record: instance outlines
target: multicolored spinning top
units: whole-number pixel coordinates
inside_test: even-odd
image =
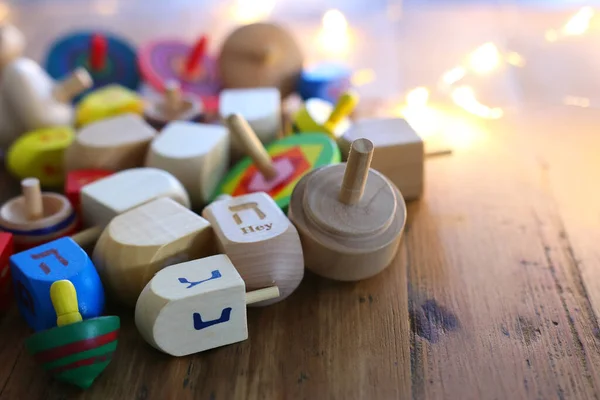
[[[137,90],[140,83],[140,76],[137,66],[135,49],[123,39],[108,33],[92,32],[78,32],[64,37],[56,41],[49,52],[46,61],[46,71],[55,79],[61,79],[78,67],[85,67],[92,77],[94,84],[92,90],[112,84],[119,84],[132,90]]]
[[[58,380],[72,384],[84,389],[89,388],[97,377],[103,372],[110,362],[117,346],[120,326],[120,319],[116,316],[107,316],[83,320],[78,308],[77,295],[74,285],[68,280],[61,280],[53,283],[50,289],[51,300],[57,315],[57,327],[37,333],[26,340],[26,347],[38,362]]]
[[[359,98],[357,94],[353,91],[347,91],[340,96],[335,105],[318,98],[309,99],[304,105],[293,117],[293,130],[300,133],[309,132],[320,132],[326,134],[335,140],[339,139],[348,129],[352,123],[348,117],[354,110],[358,104]]]

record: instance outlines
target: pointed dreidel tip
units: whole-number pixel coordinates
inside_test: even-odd
[[[50,295],[53,306],[57,315],[57,326],[61,327],[82,321],[82,317],[78,309],[77,293],[74,286],[70,280],[60,280],[52,283],[50,290]]]

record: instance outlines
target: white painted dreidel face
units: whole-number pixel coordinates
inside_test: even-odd
[[[161,133],[152,143],[146,161],[146,166],[162,169],[169,172],[179,179],[187,190],[194,208],[201,207],[207,203],[227,171],[229,164],[229,131],[222,126],[182,121],[175,121],[168,124]]]
[[[217,255],[167,267],[156,274],[143,290],[138,299],[135,311],[135,323],[142,337],[156,349],[174,356],[183,356],[246,340],[248,336],[246,312],[245,287],[244,282],[234,266],[226,255]]]

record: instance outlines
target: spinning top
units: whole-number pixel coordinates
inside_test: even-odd
[[[335,142],[325,135],[316,133],[289,136],[272,142],[265,148],[245,120],[238,114],[233,114],[225,120],[232,134],[235,135],[249,157],[243,159],[233,167],[221,183],[214,197],[223,194],[228,194],[234,197],[256,192],[265,192],[270,195],[283,210],[287,210],[293,188],[303,175],[315,168],[339,162],[341,158],[339,150]]]
[[[41,193],[39,180],[35,178],[23,179],[21,186],[23,195],[8,201],[0,209],[0,231],[8,232],[13,234],[15,247],[19,251],[36,246],[73,233],[76,229],[78,223],[76,214],[72,206],[64,196],[54,193]]]
[[[318,98],[334,104],[342,94],[350,89],[351,85],[350,81],[352,73],[351,69],[343,64],[331,63],[321,63],[303,71],[298,83],[298,91],[303,100],[307,100],[313,98]]]
[[[26,340],[26,346],[28,351],[55,379],[75,385],[83,389],[89,388],[97,377],[103,372],[110,362],[117,346],[120,321],[118,316],[107,316],[83,320],[78,308],[77,295],[75,288],[69,280],[60,280],[53,283],[50,289],[50,294],[57,318],[57,327],[36,333]]]
[[[373,143],[366,139],[358,139],[353,142],[347,163],[323,167],[308,174],[299,182],[293,192],[288,215],[300,234],[306,268],[323,277],[341,281],[355,281],[368,278],[379,273],[391,263],[396,253],[404,229],[406,217],[406,206],[398,189],[380,173],[369,168],[373,152]]]
[[[52,46],[47,56],[46,63],[46,71],[55,79],[62,79],[71,71],[77,68],[82,67],[89,71],[94,83],[92,90],[112,84],[118,84],[136,91],[140,82],[140,76],[137,68],[135,51],[132,46],[123,39],[108,33],[92,32],[77,32],[59,39]]]
[[[112,84],[89,93],[81,99],[77,106],[76,113],[76,125],[79,127],[98,121],[115,117],[120,115],[129,113],[142,115],[144,111],[144,101],[136,92],[116,84]]]
[[[349,91],[340,96],[335,106],[321,99],[310,99],[306,101],[304,105],[293,117],[293,127],[296,132],[321,132],[329,135],[332,139],[337,140],[347,131],[351,124],[348,117],[354,110],[358,102],[358,96],[353,92]]]
[[[180,84],[176,81],[170,81],[165,83],[164,94],[158,101],[148,101],[145,111],[145,118],[155,129],[160,130],[167,124],[172,121],[179,120],[185,121],[200,122],[203,117],[203,107],[200,101],[194,97],[187,94],[182,93]]]
[[[198,96],[206,109],[214,113],[218,106],[218,93],[220,89],[220,84],[217,77],[215,60],[208,55],[208,36],[202,36],[192,45],[179,40],[165,40],[157,41],[146,44],[139,49],[138,63],[142,76],[156,91],[164,92],[167,83],[174,80],[180,83],[182,92]]]
[[[74,131],[70,127],[67,126],[63,127],[54,127],[36,130],[25,134],[15,141],[9,150],[6,157],[7,168],[14,176],[20,179],[24,179],[28,177],[33,177],[38,178],[42,186],[48,187],[56,187],[61,185],[64,180],[64,176],[63,159],[65,150],[70,146],[75,137]]]
[[[256,23],[240,27],[230,34],[223,44],[218,60],[219,74],[225,88],[277,87],[284,98],[294,91],[302,70],[303,56],[298,45],[293,37],[280,26],[268,23]]]

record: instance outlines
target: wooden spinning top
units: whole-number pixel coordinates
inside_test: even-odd
[[[168,123],[175,120],[180,120],[198,122],[202,121],[203,107],[200,101],[196,97],[182,94],[181,86],[176,80],[170,80],[165,85],[164,93],[161,100],[148,102],[145,111],[145,119],[156,129],[161,129]]]
[[[341,281],[355,281],[365,279],[375,275],[387,267],[394,258],[404,229],[406,217],[406,208],[404,200],[397,188],[382,174],[369,168],[374,148],[372,142],[366,139],[358,139],[353,142],[347,163],[327,166],[309,173],[300,180],[293,192],[288,215],[300,234],[306,268],[323,277]]]
[[[21,183],[23,195],[9,201],[0,208],[0,230],[14,234],[14,244],[18,252],[53,240],[74,233],[78,223],[76,214],[68,199],[57,193],[42,193],[40,189],[40,181],[36,178],[26,178]]]

